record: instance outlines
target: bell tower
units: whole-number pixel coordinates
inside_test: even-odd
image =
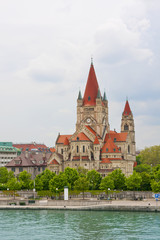
[[[81,91],[79,91],[77,102],[77,117],[76,130],[77,130],[82,126],[84,125],[88,125],[95,130],[97,134],[99,134],[102,138],[105,133],[109,131],[108,112],[108,103],[105,91],[103,98],[102,98],[100,90],[96,76],[93,64],[93,62],[91,62],[88,78],[83,98],[82,99]]]

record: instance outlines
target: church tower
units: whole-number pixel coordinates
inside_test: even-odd
[[[94,68],[92,61],[91,64],[88,77],[88,78],[83,98],[82,97],[80,90],[79,93],[77,101],[77,117],[76,130],[78,130],[81,126],[88,125],[97,132],[102,139],[107,131],[108,132],[109,132],[108,111],[108,103],[105,91],[103,98],[102,98],[100,90],[96,76]]]
[[[127,132],[130,137],[130,144],[128,144],[128,148],[127,150],[128,154],[132,154],[135,155],[135,134],[134,121],[132,112],[130,108],[128,100],[126,100],[126,102],[124,110],[122,114],[121,127],[121,132]]]

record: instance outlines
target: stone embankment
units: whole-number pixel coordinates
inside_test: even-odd
[[[115,200],[111,201],[106,200],[102,201],[100,200],[94,201],[96,200],[70,200],[66,201],[62,200],[38,200],[31,202],[19,200],[3,200],[4,201],[0,200],[0,210],[5,209],[19,209],[50,210],[48,209],[57,210],[82,210],[103,211],[131,211],[140,212],[138,211],[145,212],[160,212],[160,201],[157,201],[153,199],[142,201]],[[24,204],[26,205],[22,205],[22,203]]]

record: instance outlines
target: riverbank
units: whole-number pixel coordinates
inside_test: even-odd
[[[22,206],[23,205],[10,205],[6,204],[0,205],[0,210],[7,209],[14,209],[39,210],[69,210],[98,211],[122,211],[143,212],[160,212],[160,201],[157,201],[153,199],[150,200],[140,201],[116,200],[112,201],[107,201],[77,200],[68,200],[70,201],[56,200],[52,201],[48,200],[40,200],[35,202],[35,203]],[[11,203],[9,204],[15,204],[13,203],[15,202]]]

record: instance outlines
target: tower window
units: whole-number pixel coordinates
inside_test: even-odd
[[[79,141],[79,137],[77,137],[77,141]]]
[[[124,130],[127,131],[129,130],[129,128],[127,124],[124,125]]]
[[[106,148],[106,152],[108,152],[108,148]]]
[[[79,147],[77,145],[77,154],[79,151]]]
[[[130,153],[130,146],[128,144],[128,153]]]
[[[83,146],[83,154],[85,151],[85,146]]]
[[[61,154],[63,154],[63,149],[61,149]]]
[[[116,138],[114,138],[114,142],[116,142]]]
[[[114,150],[113,148],[114,152],[116,151],[115,147]]]
[[[88,101],[92,100],[91,99],[90,95],[89,97],[88,95]]]

